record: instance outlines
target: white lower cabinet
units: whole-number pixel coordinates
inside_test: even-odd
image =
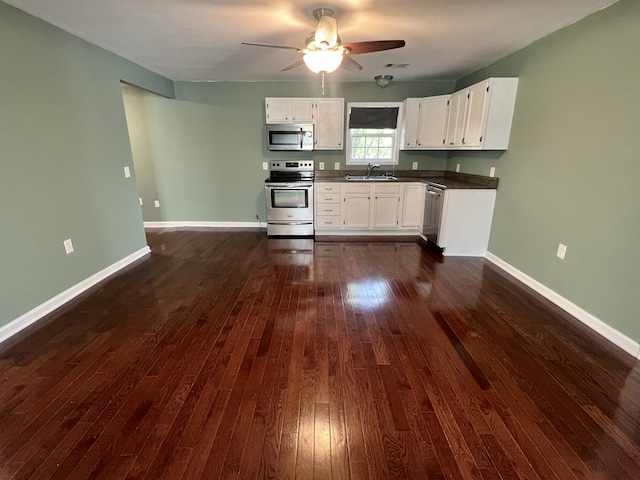
[[[421,183],[407,183],[403,185],[401,213],[400,220],[400,227],[412,227],[421,230],[422,226],[425,189],[425,185]]]
[[[370,220],[370,227],[374,229],[397,229],[399,225],[400,202],[401,184],[395,184],[384,185],[373,184],[372,208]]]
[[[368,183],[345,183],[341,186],[344,208],[342,222],[342,227],[348,229],[368,229],[369,225],[371,194],[371,185]]]
[[[419,192],[423,191],[424,185],[414,182],[410,183],[396,182],[386,184],[342,182],[315,182],[315,229],[318,234],[346,235],[351,234],[418,234],[420,226],[423,199]],[[409,192],[408,203],[403,202],[405,191]]]
[[[425,212],[426,186],[419,182],[368,183],[344,182],[315,182],[315,229],[317,235],[421,235],[429,226],[438,233],[438,246],[443,248],[443,255],[484,256],[487,249],[496,195],[496,189],[446,189],[441,211]]]
[[[344,194],[344,211],[342,224],[344,228],[351,229],[369,229],[370,203],[370,196],[367,194],[357,194]]]
[[[342,208],[341,183],[316,183],[314,186],[315,203],[314,210],[314,222],[316,230],[329,229],[340,229],[342,220]]]
[[[438,236],[438,244],[443,250],[443,255],[456,256],[484,256],[487,250],[496,195],[496,189],[449,189],[445,191]]]

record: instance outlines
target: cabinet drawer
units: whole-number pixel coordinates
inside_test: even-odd
[[[371,186],[367,184],[345,184],[343,193],[348,194],[368,194],[371,190]]]
[[[332,193],[322,194],[316,194],[316,203],[320,204],[323,203],[329,203],[331,204],[340,203],[341,199],[341,197],[340,192],[337,192],[333,194]]]
[[[316,214],[321,216],[325,215],[328,216],[339,216],[341,213],[341,205],[337,204],[318,204],[316,207]]]
[[[387,184],[383,185],[377,184],[374,187],[374,191],[376,194],[380,194],[384,193],[389,194],[399,194],[401,189],[401,184],[395,183],[393,184]]]
[[[329,228],[340,228],[341,224],[340,216],[333,216],[317,215],[314,222],[316,229]]]
[[[339,196],[341,188],[339,183],[315,183],[314,188],[315,186],[316,193],[337,193]]]

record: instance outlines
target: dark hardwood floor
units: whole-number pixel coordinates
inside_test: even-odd
[[[147,232],[152,255],[83,296],[70,307],[0,346],[0,479],[315,479],[558,479],[640,479],[640,364],[545,300],[480,258],[443,258],[419,242],[323,242],[268,240],[261,231],[151,231]]]

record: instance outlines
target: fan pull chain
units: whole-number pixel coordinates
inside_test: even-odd
[[[321,71],[321,84],[322,96],[325,96],[325,71]]]

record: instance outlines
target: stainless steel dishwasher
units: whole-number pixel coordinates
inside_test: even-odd
[[[423,223],[422,234],[431,242],[438,246],[438,237],[442,215],[444,196],[446,186],[432,182],[426,182],[426,190]]]

